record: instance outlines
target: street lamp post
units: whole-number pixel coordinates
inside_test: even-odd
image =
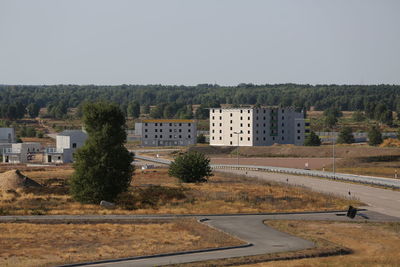
[[[237,164],[239,167],[239,135],[243,133],[242,131],[238,132],[235,132],[233,133],[237,135]]]
[[[332,145],[333,161],[333,178],[335,178],[335,140],[334,133],[332,133]]]

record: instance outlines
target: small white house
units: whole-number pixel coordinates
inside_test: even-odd
[[[42,151],[42,145],[39,143],[32,142],[28,142],[26,143],[19,143],[11,144],[11,148],[5,148],[3,151],[3,163],[12,163],[17,164],[22,163],[26,163],[34,159],[35,154],[40,154]]]
[[[83,146],[87,138],[86,132],[79,130],[67,130],[60,133],[56,136],[56,148],[47,148],[45,152],[44,159],[45,163],[69,163],[73,162],[73,153],[79,148]]]

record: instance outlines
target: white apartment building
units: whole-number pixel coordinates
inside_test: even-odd
[[[135,124],[135,131],[139,135],[141,135],[141,142],[142,146],[185,146],[192,145],[196,144],[197,132],[197,124],[195,120],[171,119],[147,119]]]
[[[270,107],[243,107],[241,108],[214,108],[210,109],[210,145],[217,146],[267,146],[275,144],[287,144],[304,145],[305,136],[309,131],[309,123],[305,121],[303,112],[297,112],[292,108]]]

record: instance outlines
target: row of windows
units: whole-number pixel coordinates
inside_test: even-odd
[[[175,136],[173,138],[173,135],[169,135],[169,137],[170,139],[175,138],[182,138],[182,135],[177,136],[179,137]],[[158,138],[163,138],[163,135],[156,135],[153,137],[157,139]],[[144,138],[149,138],[148,135],[145,135]],[[191,135],[188,135],[188,138],[191,138]]]
[[[272,114],[277,113],[278,110],[276,110],[272,109],[271,112]],[[257,109],[255,110],[258,115],[259,111],[259,110]],[[212,113],[215,113],[215,109],[212,109]],[[222,113],[222,109],[219,109],[219,113]],[[283,113],[286,111],[283,109],[280,111]],[[266,111],[264,108],[263,111],[264,115],[266,112]],[[243,110],[240,110],[240,113],[243,113]],[[246,111],[249,113],[252,111],[248,110]],[[231,115],[232,117],[232,112]]]
[[[297,140],[299,140],[302,138],[299,136],[297,136]],[[243,137],[240,137],[240,141],[243,141]],[[256,137],[256,141],[259,141],[259,139],[260,138]],[[266,141],[266,139],[267,138],[263,137],[263,141]],[[230,141],[230,145],[234,144],[233,143],[233,141]],[[285,140],[283,136],[282,135],[281,140]],[[275,137],[272,137],[272,140],[275,141]],[[249,136],[247,139],[249,141],[251,140]],[[215,138],[213,135],[212,140],[215,140]],[[220,135],[219,140],[222,140],[222,138]]]
[[[182,126],[182,123],[168,123],[170,127],[171,126]],[[154,126],[163,126],[163,123],[154,123]],[[148,126],[148,123],[145,123],[145,126]],[[191,126],[191,123],[188,123],[188,126]]]
[[[163,129],[154,129],[155,132],[163,132]],[[172,131],[172,129],[169,129],[169,132],[173,132],[177,132],[177,129],[175,129]],[[178,129],[178,132],[182,132],[182,129]],[[145,132],[148,132],[148,129],[145,129]],[[191,129],[188,129],[188,132],[191,132]]]

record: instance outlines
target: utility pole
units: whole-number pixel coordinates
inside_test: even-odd
[[[332,145],[333,161],[333,176],[335,179],[335,140],[334,133],[332,133]]]

